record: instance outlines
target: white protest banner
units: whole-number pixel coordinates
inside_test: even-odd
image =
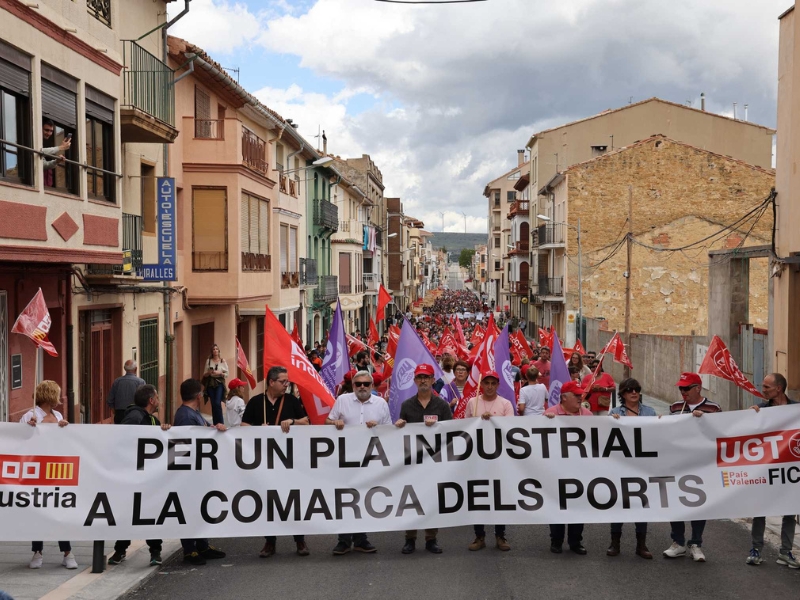
[[[794,514],[800,504],[800,411],[795,407],[776,407],[769,410],[658,418],[564,417],[515,417],[455,420],[428,427],[421,425],[367,427],[295,426],[286,435],[277,427],[242,427],[223,432],[205,428],[175,427],[165,433],[157,427],[130,427],[106,425],[0,425],[0,540],[95,540],[337,533],[343,531],[377,531],[456,526],[477,523],[496,524],[646,522],[743,517],[764,514]]]

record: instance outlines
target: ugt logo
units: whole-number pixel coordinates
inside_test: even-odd
[[[36,456],[14,455],[0,455],[0,485],[21,485],[30,486],[45,485],[78,486],[80,457],[74,456]]]

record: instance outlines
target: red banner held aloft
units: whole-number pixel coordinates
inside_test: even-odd
[[[35,345],[40,347],[46,352],[52,356],[57,357],[58,353],[47,337],[52,322],[45,302],[41,288],[40,288],[33,298],[22,312],[17,318],[11,330],[12,333],[16,333],[24,335],[28,337],[33,341]]]
[[[282,366],[287,369],[289,380],[296,384],[300,390],[301,399],[312,424],[324,424],[325,419],[335,401],[322,379],[306,356],[302,348],[293,341],[290,335],[268,307],[265,314],[264,335],[264,369],[266,373],[273,366]]]
[[[376,317],[379,321],[385,319],[385,308],[392,300],[391,294],[386,290],[382,284],[380,284],[379,289],[377,306]]]
[[[725,344],[718,336],[714,336],[698,372],[701,374],[708,374],[723,378],[734,383],[737,386],[762,399],[763,395],[758,390],[745,376],[737,366]]]
[[[624,365],[632,369],[633,366],[627,354],[625,346],[618,332],[617,331],[603,350],[603,354],[607,353],[612,355],[614,361]]]
[[[242,370],[250,385],[251,389],[255,388],[257,384],[256,379],[251,370],[247,359],[243,349],[237,337],[235,338],[237,355],[237,367]]]
[[[374,320],[370,317],[369,326],[369,336],[368,334],[367,344],[371,346],[375,346],[379,343],[380,339],[376,325]]]

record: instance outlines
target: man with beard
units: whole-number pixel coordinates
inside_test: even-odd
[[[330,425],[334,425],[337,430],[341,430],[346,426],[364,426],[372,428],[378,425],[391,425],[391,418],[387,402],[381,398],[372,394],[373,376],[366,370],[361,370],[354,375],[352,381],[354,392],[340,395],[336,400],[325,422]],[[333,555],[343,555],[353,550],[364,553],[374,553],[378,549],[368,541],[366,532],[353,534],[339,534],[338,543],[333,550]]]

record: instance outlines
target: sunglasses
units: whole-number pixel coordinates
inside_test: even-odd
[[[626,389],[620,390],[620,394],[629,393],[633,392],[638,394],[642,393],[640,388],[630,388]]]
[[[690,391],[693,388],[698,386],[695,385],[692,385],[688,386],[679,386],[679,391],[683,393]]]
[[[356,387],[368,387],[372,385],[372,382],[364,382],[361,381],[357,382],[353,382],[353,386]]]

